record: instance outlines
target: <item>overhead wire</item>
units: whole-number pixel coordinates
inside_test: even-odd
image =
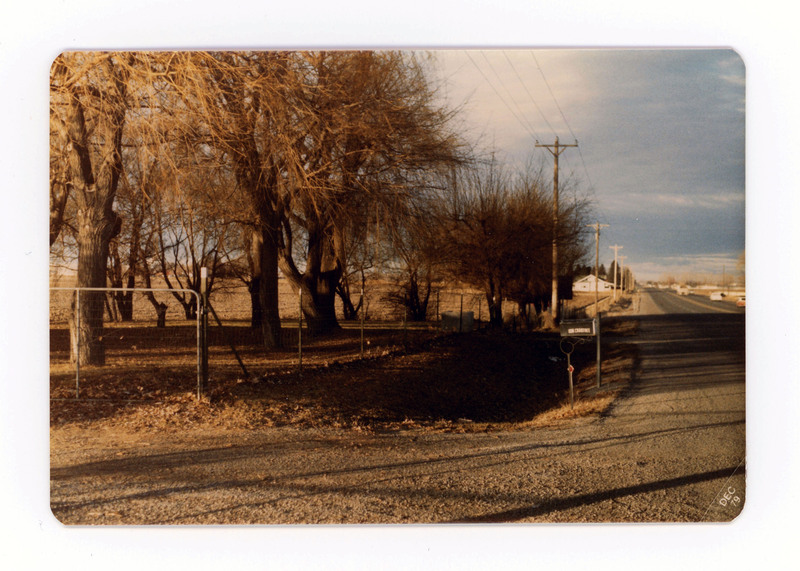
[[[564,122],[572,136],[576,141],[577,138],[571,127],[568,122],[565,115],[562,110],[542,69],[536,57],[535,52],[531,51],[529,53],[531,54],[538,69],[550,94],[553,99],[558,110]]]
[[[530,99],[533,103],[542,118],[550,129],[554,136],[556,135],[556,131],[551,124],[530,92],[526,84],[522,79],[520,75],[506,51],[502,51],[511,68]]]
[[[508,96],[508,100],[498,90],[495,84],[478,64],[469,52],[465,50],[465,53],[474,67],[475,67],[497,96],[518,122],[526,131],[538,141],[540,137],[532,123],[526,118],[519,105],[512,95],[495,68],[484,52],[480,52],[494,75],[496,81],[504,90]],[[556,131],[539,105],[506,52],[503,50],[503,54],[521,85],[554,136],[556,135]],[[577,142],[577,138],[546,77],[543,70],[536,57],[535,53],[531,51],[534,62],[556,106],[563,121],[571,135]],[[590,194],[594,195],[596,190],[580,146],[577,146],[582,168],[588,181]],[[606,221],[607,215],[599,209],[600,217]],[[517,109],[516,112],[508,101],[509,99]]]
[[[505,83],[487,56],[485,51],[481,51],[481,54],[489,67],[492,71],[497,79],[498,83],[503,87],[509,98],[516,108],[519,113],[522,117],[529,128],[529,132],[533,134],[538,139],[538,135],[534,126],[527,118],[526,114],[522,110],[506,84]]]
[[[536,57],[535,52],[529,51],[539,72],[567,128],[577,143],[577,138],[558,101],[545,75],[543,70]],[[589,173],[580,145],[577,148],[583,169],[589,184],[589,189],[593,196],[596,190],[595,186]],[[607,220],[607,217],[603,211],[598,206],[600,217]]]
[[[520,124],[529,134],[538,139],[538,135],[535,130],[530,125],[526,125],[524,122],[511,107],[505,99],[496,88],[491,80],[486,75],[477,63],[472,57],[468,50],[465,53],[473,65],[483,77],[498,97],[509,110],[515,118]]]

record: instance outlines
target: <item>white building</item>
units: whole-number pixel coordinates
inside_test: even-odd
[[[595,275],[588,275],[578,280],[573,283],[573,292],[595,292]],[[613,284],[599,278],[597,285],[597,292],[613,292],[614,288]]]

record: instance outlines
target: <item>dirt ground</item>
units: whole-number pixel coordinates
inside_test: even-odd
[[[564,390],[537,380],[537,375],[564,382],[563,361],[552,361],[548,339],[504,333],[479,333],[434,339],[415,352],[391,353],[368,362],[355,362],[253,383],[230,384],[228,391],[198,403],[186,398],[155,405],[129,404],[115,408],[60,408],[62,415],[51,427],[51,510],[63,524],[238,524],[437,523],[731,521],[740,513],[745,500],[743,315],[715,316],[639,317],[625,322],[642,330],[628,338],[624,329],[605,337],[607,344],[625,349],[615,357],[619,370],[604,370],[602,392],[620,390],[607,401],[597,393],[585,345],[575,359],[581,368],[579,403],[603,403],[591,410],[563,406]]]
[[[65,365],[54,365],[51,377],[51,425],[54,430],[76,424],[88,429],[100,424],[106,429],[117,427],[129,430],[179,430],[200,426],[239,429],[280,426],[354,428],[361,430],[380,430],[414,426],[445,430],[483,429],[528,423],[552,409],[561,410],[568,401],[566,363],[557,333],[518,333],[482,330],[468,334],[444,334],[426,329],[407,331],[372,329],[368,334],[365,355],[360,355],[360,331],[346,329],[329,337],[310,341],[302,369],[295,350],[276,351],[267,360],[257,345],[242,343],[250,330],[241,326],[236,345],[250,376],[245,376],[221,338],[214,344],[208,390],[203,399],[196,399],[196,375],[193,369],[169,365],[171,358],[182,350],[166,346],[147,331],[132,329],[107,334],[110,343],[121,342],[138,344],[136,354],[110,366],[82,371],[80,399],[75,399],[75,375]],[[617,341],[606,350],[603,361],[604,375],[612,381],[623,381],[629,373],[635,357],[632,347]],[[579,344],[571,357],[577,391],[591,388],[595,373],[594,347]],[[608,323],[608,333],[623,340],[634,333],[630,324]],[[55,349],[67,342],[54,334],[52,344]],[[608,393],[588,399],[600,406]]]
[[[51,330],[51,403],[50,410],[51,498],[53,512],[63,524],[218,523],[317,523],[397,521],[377,515],[381,508],[358,500],[332,511],[300,493],[285,515],[256,516],[248,509],[228,511],[229,497],[214,492],[220,485],[226,489],[234,476],[236,459],[259,456],[263,445],[273,450],[282,458],[270,465],[279,471],[282,462],[307,464],[313,473],[316,452],[333,445],[338,461],[333,473],[358,475],[358,457],[381,464],[385,445],[395,453],[405,448],[410,463],[416,466],[417,442],[453,436],[493,438],[603,417],[630,379],[637,362],[636,323],[610,319],[604,325],[603,389],[595,389],[595,344],[578,344],[571,355],[576,395],[574,408],[569,403],[567,364],[558,332],[480,329],[469,333],[444,333],[426,326],[402,328],[374,323],[366,330],[363,356],[359,328],[345,328],[329,337],[305,339],[302,368],[290,329],[284,350],[265,353],[256,334],[243,322],[212,330],[209,385],[203,398],[197,399],[193,328],[190,323],[176,323],[165,329],[120,325],[107,328],[104,336],[110,357],[106,366],[81,370],[80,399],[75,398],[74,370],[67,361],[68,337],[64,329]],[[136,484],[141,469],[161,482],[192,466],[196,457],[215,450],[213,464],[223,471],[216,475],[194,475],[206,482],[183,500],[162,502],[155,482]],[[216,498],[206,515],[185,516],[180,505],[196,492]],[[127,506],[142,493],[141,509],[107,508],[96,494],[116,496]],[[443,516],[433,507],[423,521],[440,521]],[[231,342],[248,370],[246,376],[231,352]],[[120,476],[139,491],[121,493]]]

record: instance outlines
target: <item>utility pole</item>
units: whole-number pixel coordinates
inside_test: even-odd
[[[600,323],[599,300],[599,247],[600,229],[603,227],[608,227],[608,225],[597,222],[592,225],[587,225],[595,230],[596,246],[595,281],[595,309],[596,331],[596,381],[598,389],[601,385],[601,336]]]
[[[595,315],[598,316],[599,292],[598,294],[599,278],[599,245],[600,229],[603,227],[607,227],[609,225],[597,223],[586,226],[595,229],[596,247],[595,282]]]
[[[537,140],[535,146],[545,148],[553,155],[554,159],[553,206],[552,274],[552,285],[551,312],[554,319],[558,319],[558,249],[557,245],[558,237],[558,174],[559,156],[567,147],[578,147],[577,141],[573,144],[560,144],[557,136],[553,145],[540,144]]]
[[[614,267],[614,303],[617,299],[617,274],[619,269],[617,259],[618,250],[625,248],[622,246],[615,245],[608,248],[615,250]]]
[[[621,287],[623,291],[624,294],[625,291],[625,286],[630,284],[625,283],[628,281],[625,279],[624,266],[624,260],[627,259],[627,256],[620,256],[619,259],[620,259],[621,269],[621,283],[622,281]]]

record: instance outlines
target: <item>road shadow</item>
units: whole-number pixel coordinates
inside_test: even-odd
[[[151,523],[171,523],[223,511],[274,503],[286,499],[294,499],[329,494],[394,496],[405,501],[426,498],[451,500],[465,503],[490,500],[494,502],[519,503],[527,501],[530,497],[526,492],[504,493],[488,490],[484,493],[436,486],[375,487],[391,482],[408,480],[410,471],[419,476],[432,477],[462,473],[466,463],[474,469],[498,471],[521,461],[532,461],[531,453],[550,459],[563,455],[580,454],[694,432],[725,428],[738,423],[718,422],[693,424],[683,427],[563,441],[503,446],[489,450],[433,457],[438,439],[415,443],[423,457],[400,461],[379,461],[332,469],[316,469],[308,466],[312,452],[335,448],[343,443],[335,439],[311,438],[263,444],[216,446],[199,449],[107,459],[51,468],[51,480],[56,489],[72,480],[91,482],[94,498],[86,500],[53,499],[51,506],[53,512],[68,522],[72,514],[86,508],[94,509],[122,502],[157,499],[172,503],[185,494],[200,494],[207,491],[260,490],[263,501],[230,504],[219,510],[189,509],[181,515]],[[721,470],[687,477],[669,479],[565,498],[531,506],[453,520],[466,523],[509,522],[624,496],[696,483],[729,475],[729,471]],[[197,469],[216,473],[216,466],[227,466],[226,472],[232,475],[253,472],[236,466],[241,462],[254,462],[260,466],[255,477],[232,477],[220,479],[197,474]],[[283,459],[296,457],[296,469],[289,472],[270,469],[270,458],[278,456]],[[385,438],[374,438],[364,444],[379,453],[386,444]],[[352,459],[357,463],[363,449],[359,448]]]
[[[680,477],[664,479],[651,482],[585,494],[545,501],[541,504],[511,509],[498,512],[454,520],[448,523],[508,523],[558,512],[587,506],[601,502],[642,494],[716,480],[727,479],[736,472],[739,466],[731,466],[721,469],[702,472]]]
[[[745,316],[741,314],[683,314],[679,315],[634,316],[622,318],[638,323],[638,339],[624,341],[636,347],[635,360],[630,383],[619,396],[623,399],[638,394],[668,393],[725,385],[743,387],[745,382],[746,351],[745,334]],[[618,401],[603,415],[609,417]]]

